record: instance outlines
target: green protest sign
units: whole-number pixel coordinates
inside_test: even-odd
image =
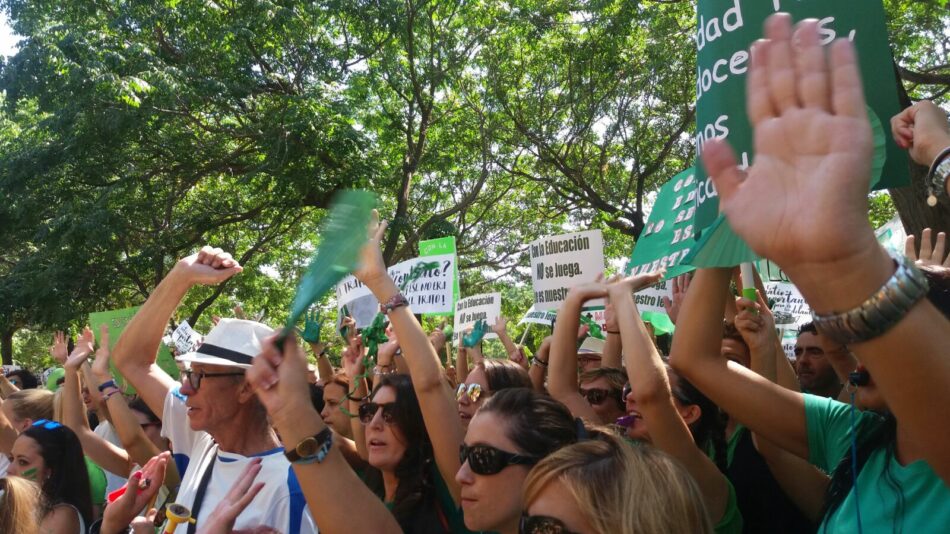
[[[748,50],[751,43],[762,36],[763,21],[770,15],[780,11],[789,12],[796,21],[806,18],[818,19],[820,36],[824,44],[836,38],[847,38],[853,41],[857,49],[868,104],[878,121],[885,123],[900,110],[895,75],[887,35],[884,10],[881,0],[698,0],[696,116],[697,122],[696,144],[698,156],[706,139],[726,137],[735,150],[742,166],[752,163],[752,133],[746,112],[746,74],[750,59]],[[907,185],[909,179],[907,153],[896,146],[891,136],[886,136],[886,159],[883,172],[871,187],[878,189]],[[701,165],[697,165],[697,228],[705,230],[716,220],[718,213],[718,198],[714,187]]]
[[[675,176],[662,186],[658,193],[645,228],[636,243],[626,268],[627,274],[636,274],[655,271],[661,268],[666,268],[668,278],[687,272],[692,269],[681,261],[695,245],[693,229],[697,194],[694,169],[689,169]]]
[[[456,245],[456,240],[454,236],[450,236],[423,241],[420,241],[418,246],[420,257],[437,256],[452,254],[457,254]],[[458,266],[458,260],[456,256],[453,277],[453,310],[460,297]],[[445,313],[430,313],[425,315],[453,316],[455,312],[447,312]]]
[[[108,325],[109,335],[109,345],[110,351],[115,345],[126,326],[139,310],[140,306],[122,309],[90,313],[88,323],[98,339],[100,330],[100,325],[104,324]],[[173,356],[164,344],[160,344],[157,363],[163,370],[175,379],[180,375]],[[124,378],[119,374],[114,365],[114,360],[110,360],[110,367],[117,383],[126,393],[134,393],[134,389],[126,383]]]

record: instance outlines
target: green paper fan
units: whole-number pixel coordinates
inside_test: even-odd
[[[643,312],[641,315],[644,322],[652,323],[656,335],[670,334],[675,331],[675,327],[668,315],[660,312]]]
[[[329,213],[321,231],[321,239],[306,273],[300,281],[286,324],[285,331],[289,332],[310,306],[343,278],[357,267],[360,251],[367,240],[366,232],[376,200],[375,194],[359,190],[348,190],[338,194],[333,201]]]

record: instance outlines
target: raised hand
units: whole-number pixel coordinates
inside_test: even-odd
[[[262,347],[262,352],[255,358],[251,369],[246,372],[248,381],[254,388],[255,392],[273,421],[293,419],[302,410],[314,410],[310,401],[307,377],[307,363],[305,354],[297,342],[295,336],[291,335],[284,341],[284,350],[282,354],[276,346],[277,336],[267,338]]]
[[[165,472],[172,453],[166,451],[150,459],[143,468],[132,475],[126,485],[124,493],[106,507],[99,532],[104,534],[126,532],[126,528],[133,520],[156,496],[165,478]]]
[[[765,23],[766,40],[754,43],[748,76],[747,103],[749,116],[755,131],[755,159],[748,171],[739,170],[734,153],[722,138],[704,144],[702,160],[718,191],[721,209],[729,220],[730,226],[755,252],[778,263],[794,280],[805,282],[809,289],[837,276],[846,277],[858,263],[887,267],[867,217],[870,171],[873,149],[871,131],[854,47],[848,40],[838,40],[830,46],[830,61],[826,61],[815,20],[803,21],[797,26],[793,40],[791,19],[786,13],[770,16]]]
[[[311,310],[305,314],[305,326],[301,336],[307,343],[315,344],[320,342],[320,331],[321,325],[320,314],[318,310]]]
[[[914,235],[907,236],[905,243],[905,255],[910,258],[915,260],[918,265],[933,265],[946,267],[950,267],[950,255],[946,254],[946,235],[943,231],[938,233],[935,243],[931,244],[932,230],[926,227],[922,232],[919,254],[917,253],[915,245],[916,240]]]
[[[82,333],[76,343],[73,350],[69,355],[64,364],[67,369],[78,370],[93,352],[95,340],[92,331],[89,327],[85,327]]]
[[[358,377],[362,375],[364,371],[363,360],[363,355],[364,351],[360,336],[355,336],[352,343],[344,349],[341,356],[341,361],[344,371],[351,383]]]
[[[358,268],[353,273],[356,278],[372,289],[376,284],[389,278],[387,270],[382,255],[380,245],[387,226],[387,221],[379,222],[379,216],[377,211],[373,210],[370,224],[367,230],[369,239],[360,252],[360,260]]]
[[[750,349],[754,351],[769,349],[775,345],[777,337],[773,314],[757,290],[757,301],[754,302],[745,298],[740,298],[736,300],[738,312],[735,318],[735,326]]]
[[[172,273],[182,277],[186,282],[192,285],[200,284],[207,285],[212,285],[220,283],[243,270],[239,263],[232,258],[231,254],[225,252],[221,249],[205,246],[199,252],[178,261]]]
[[[56,331],[54,334],[54,342],[50,349],[50,353],[53,359],[61,365],[65,364],[68,354],[68,347],[65,331]]]
[[[891,119],[892,134],[896,143],[901,147],[908,150],[914,161],[921,165],[930,166],[942,150],[950,146],[950,126],[947,115],[943,110],[931,102],[925,100],[917,103],[905,109]]]
[[[498,335],[501,336],[507,335],[507,319],[501,316],[499,316],[491,327],[493,332]]]
[[[686,295],[691,277],[688,273],[673,278],[670,280],[672,287],[672,298],[668,297],[663,297],[663,301],[664,307],[671,321],[675,324]]]
[[[611,299],[615,299],[630,295],[642,289],[655,284],[661,280],[664,275],[664,270],[639,274],[622,278],[616,277],[610,283],[605,286],[605,296]]]
[[[95,359],[92,364],[92,370],[93,374],[100,383],[104,383],[112,378],[109,364],[110,354],[109,342],[110,344],[109,329],[107,324],[100,325],[99,347],[95,353]]]

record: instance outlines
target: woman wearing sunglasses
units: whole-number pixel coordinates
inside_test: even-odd
[[[351,400],[348,410],[358,413],[361,424],[354,428],[354,437],[360,452],[374,470],[367,475],[368,482],[391,508],[394,515],[405,532],[413,533],[464,532],[459,503],[459,486],[453,479],[459,467],[459,448],[464,434],[453,392],[445,382],[443,370],[436,351],[410,309],[407,301],[388,274],[379,246],[387,223],[377,224],[378,216],[374,211],[368,242],[361,251],[361,264],[354,274],[376,297],[398,340],[411,376],[381,373],[367,404],[361,406]],[[345,365],[352,382],[360,375],[351,361]],[[347,354],[348,359],[359,360],[363,354]]]
[[[564,405],[550,397],[527,388],[510,388],[498,392],[485,402],[472,419],[460,450],[461,467],[454,479],[461,485],[461,503],[467,528],[474,531],[494,531],[504,534],[517,534],[522,509],[521,488],[532,466],[555,450],[577,441],[580,433],[587,434],[582,421],[573,417]]]
[[[573,288],[567,298],[582,301],[607,297],[616,310],[630,386],[625,395],[629,415],[620,422],[628,427],[627,437],[648,442],[680,461],[697,483],[717,533],[737,533],[742,531],[742,519],[738,509],[734,490],[721,469],[725,469],[725,444],[721,414],[716,406],[686,381],[671,371],[661,358],[640,316],[633,299],[635,289],[650,286],[662,277],[661,271],[613,280],[609,283],[598,281]],[[560,333],[565,339],[577,328],[577,316],[561,316],[556,327],[564,327],[568,332],[555,330],[555,341]],[[715,462],[706,453],[712,449]]]
[[[87,526],[93,519],[93,507],[87,470],[79,440],[72,431],[57,422],[41,419],[21,433],[14,444],[10,459],[11,463],[7,474],[35,481],[42,489],[45,506],[40,523],[40,531],[58,534],[84,534]]]
[[[702,496],[695,482],[681,465],[663,452],[651,447],[631,447],[614,436],[603,436],[596,440],[588,440],[562,448],[543,459],[532,469],[524,485],[525,510],[520,523],[520,534],[577,534],[600,533],[623,534],[648,533],[681,534],[711,534],[713,530],[703,503]]]
[[[531,382],[528,373],[519,365],[509,360],[497,360],[487,359],[478,363],[467,375],[466,381],[458,385],[456,389],[456,398],[458,405],[458,413],[464,427],[467,428],[472,418],[488,397],[494,393],[506,388],[531,388]]]

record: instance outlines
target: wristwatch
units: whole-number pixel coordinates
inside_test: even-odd
[[[330,428],[326,427],[320,432],[313,436],[301,440],[293,449],[285,450],[284,454],[288,461],[295,464],[301,464],[322,463],[328,454],[332,444],[332,432]]]

